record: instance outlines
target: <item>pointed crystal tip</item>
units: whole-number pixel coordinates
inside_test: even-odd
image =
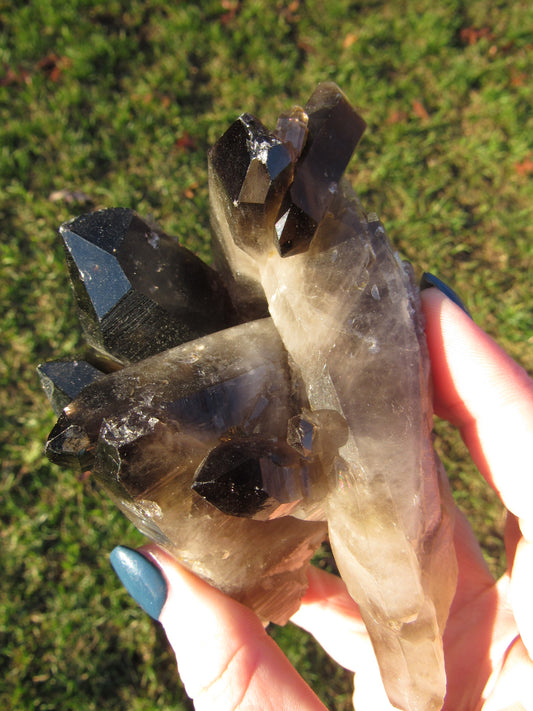
[[[83,466],[93,460],[90,452],[91,444],[90,439],[85,430],[79,426],[71,423],[67,415],[63,413],[50,433],[45,449],[46,454],[50,460],[62,466]]]
[[[37,369],[41,381],[41,385],[57,416],[80,393],[82,389],[103,375],[103,373],[88,362],[81,360],[73,360],[69,361],[53,361],[40,364]]]
[[[139,360],[236,323],[236,317],[227,292],[218,274],[170,236],[141,219],[133,210],[113,208],[81,216],[62,225],[60,229],[84,335],[89,347],[105,361],[107,356],[110,362],[108,370]]]

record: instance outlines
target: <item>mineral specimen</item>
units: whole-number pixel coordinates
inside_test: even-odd
[[[446,685],[441,638],[457,581],[450,499],[446,479],[432,446],[429,366],[418,293],[411,269],[393,250],[376,215],[366,215],[342,174],[366,126],[337,86],[321,83],[306,105],[283,114],[273,132],[247,113],[237,118],[209,153],[209,187],[216,273],[206,267],[170,238],[125,210],[102,211],[73,221],[61,227],[85,336],[91,348],[89,359],[110,373],[91,372],[85,381],[72,366],[41,365],[45,386],[57,405],[67,403],[48,439],[47,454],[55,462],[89,468],[124,512],[147,535],[169,549],[188,568],[253,609],[264,619],[283,623],[294,612],[305,589],[305,571],[313,552],[328,532],[339,570],[367,625],[391,703],[406,711],[435,711],[442,706]],[[64,370],[72,373],[72,388],[64,380]]]

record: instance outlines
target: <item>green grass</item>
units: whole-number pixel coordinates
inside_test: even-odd
[[[164,3],[160,0],[98,3],[81,0],[18,3],[0,0],[0,180],[2,355],[0,360],[2,585],[0,589],[0,704],[6,709],[190,709],[162,635],[121,589],[106,560],[116,543],[135,545],[142,539],[91,484],[44,461],[41,448],[54,419],[37,383],[35,364],[79,352],[81,342],[56,231],[58,224],[88,209],[121,205],[150,216],[202,256],[208,257],[206,150],[239,112],[257,113],[269,125],[294,102],[304,102],[319,80],[334,79],[365,115],[369,128],[348,171],[366,207],[380,214],[396,247],[420,270],[431,270],[452,284],[462,296],[478,322],[532,373],[533,369],[531,277],[533,234],[531,215],[533,136],[530,78],[533,73],[533,8],[530,2],[390,2],[333,0]],[[473,468],[455,432],[440,423],[440,448],[461,506],[471,514],[493,571],[504,567],[501,508]],[[331,709],[350,708],[350,675],[336,670],[303,634],[289,627],[274,634]],[[50,200],[50,194],[63,189],[86,193],[86,205]]]

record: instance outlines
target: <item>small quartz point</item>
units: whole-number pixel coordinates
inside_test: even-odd
[[[295,163],[301,154],[307,139],[309,118],[305,111],[302,107],[294,106],[290,111],[280,114],[274,133],[280,140],[286,144],[291,156],[292,161]]]
[[[309,461],[304,459],[283,439],[259,436],[232,439],[215,447],[200,465],[194,477],[193,490],[228,515],[248,517],[258,520],[268,520],[294,514],[303,500],[319,499],[324,496],[325,488],[319,484],[323,474],[319,459]]]
[[[320,85],[304,109],[309,116],[309,137],[294,171],[294,180],[281,205],[304,215],[310,232],[288,235],[269,217],[261,232],[270,232],[280,249],[273,251],[266,240],[262,251],[254,240],[253,252],[260,280],[273,321],[305,385],[310,413],[334,412],[350,429],[337,455],[320,446],[312,416],[296,416],[288,426],[289,442],[305,455],[316,450],[332,484],[323,505],[328,519],[330,539],[337,565],[352,597],[357,601],[372,640],[388,696],[394,706],[405,711],[436,711],[442,707],[446,687],[442,635],[457,582],[451,498],[443,471],[431,445],[432,410],[429,392],[429,363],[418,292],[410,266],[402,262],[389,243],[382,225],[374,216],[367,217],[350,187],[341,176],[365,126],[335,84]],[[241,248],[243,236],[233,237],[230,225],[216,234],[227,251]],[[215,216],[225,211],[230,197],[221,189],[211,194],[211,209]]]
[[[326,535],[326,522],[298,520],[282,513],[296,507],[306,484],[312,485],[312,476],[305,478],[310,463],[302,461],[302,473],[297,468],[302,459],[285,441],[287,421],[295,414],[294,385],[290,379],[286,353],[270,318],[237,326],[193,341],[107,375],[88,386],[66,407],[48,439],[47,454],[51,460],[70,467],[76,460],[83,469],[88,468],[121,509],[143,533],[166,547],[180,562],[208,582],[255,610],[262,619],[284,624],[296,610],[308,584],[305,571],[311,557]],[[211,462],[223,463],[222,449],[240,449],[241,458],[263,459],[263,488],[254,492],[254,482],[243,481],[244,496],[240,503],[231,494],[231,476],[206,497],[201,489],[202,471],[212,478]],[[279,480],[284,466],[295,480],[292,490],[287,479]],[[240,484],[235,471],[233,484]]]
[[[83,388],[101,377],[103,373],[88,362],[81,360],[72,360],[70,361],[53,361],[40,364],[37,369],[41,381],[41,385],[51,404],[57,416],[80,393]]]
[[[346,444],[349,434],[347,422],[337,410],[317,410],[313,411],[304,409],[300,414],[292,418],[288,422],[287,442],[305,457],[309,458],[320,457],[323,461],[329,456],[336,456],[338,449]]]
[[[87,214],[63,224],[60,229],[85,339],[93,353],[93,360],[107,370],[134,362],[179,344],[235,324],[236,319],[227,294],[219,276],[190,251],[179,245],[176,239],[151,226],[129,209],[114,208]]]
[[[331,204],[338,189],[338,184],[365,129],[366,125],[362,118],[356,113],[342,92],[335,84],[326,82],[319,85],[305,106],[305,113],[308,118],[308,136],[302,154],[295,168],[294,180],[281,206],[275,228],[275,242],[281,256],[293,255],[306,250]]]

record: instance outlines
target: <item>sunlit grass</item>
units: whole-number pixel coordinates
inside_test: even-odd
[[[117,543],[135,545],[142,539],[93,485],[44,461],[41,447],[54,421],[34,374],[37,362],[81,352],[81,343],[56,231],[58,224],[88,209],[122,205],[152,217],[206,259],[209,253],[206,149],[241,110],[256,113],[271,126],[280,111],[305,100],[319,80],[335,79],[364,115],[369,128],[348,171],[365,205],[380,214],[394,243],[419,271],[433,271],[456,287],[477,321],[533,372],[531,274],[533,243],[531,192],[533,173],[533,122],[531,98],[533,8],[529,2],[362,2],[180,2],[32,2],[0,2],[0,180],[2,355],[0,360],[2,563],[4,584],[0,587],[0,629],[2,633],[0,699],[3,709],[191,709],[177,681],[173,662],[160,630],[132,603],[111,572],[106,556]],[[455,487],[457,501],[471,515],[493,572],[503,570],[502,510],[473,467],[457,435],[441,423],[439,447]],[[335,669],[304,635],[288,627],[274,634],[331,709],[350,707],[350,676]],[[49,199],[58,190],[84,192],[84,204]]]

